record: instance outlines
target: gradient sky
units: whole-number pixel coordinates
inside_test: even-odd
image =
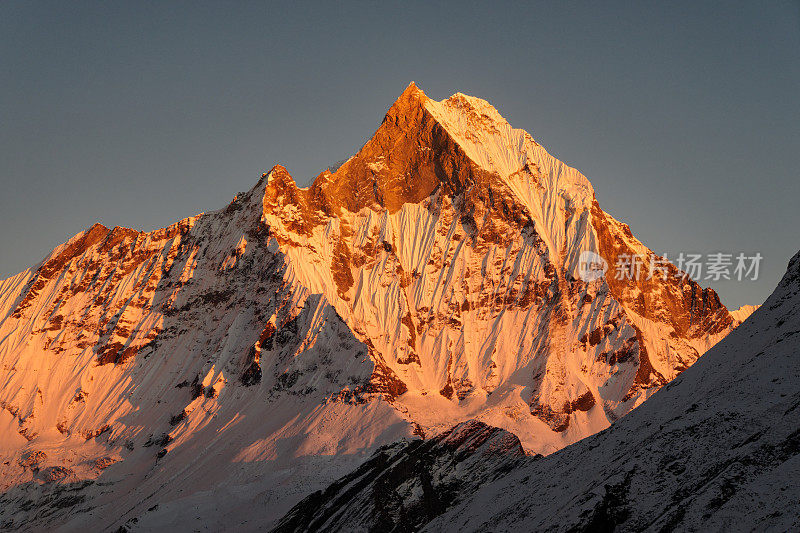
[[[404,2],[376,8],[372,3],[191,3],[5,1],[0,4],[0,204],[0,279],[39,262],[53,247],[95,222],[150,230],[197,213],[222,208],[237,192],[252,188],[261,173],[280,161],[303,186],[325,167],[354,153],[377,127],[388,107],[412,79],[431,97],[440,100],[458,91],[488,99],[514,126],[526,129],[554,155],[581,170],[592,182],[602,208],[627,223],[643,242],[658,252],[761,252],[765,257],[760,281],[711,283],[729,307],[764,301],[783,273],[789,258],[800,248],[800,8],[797,2],[660,2],[539,4]]]

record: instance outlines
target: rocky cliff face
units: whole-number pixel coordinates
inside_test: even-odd
[[[578,271],[581,251],[597,252],[612,264],[620,253],[650,253],[625,226],[601,210],[586,177],[552,157],[525,132],[512,128],[486,101],[459,94],[437,103],[411,84],[390,109],[374,137],[334,172],[324,171],[309,188],[298,188],[286,170],[278,165],[221,211],[196,216],[150,234],[96,225],[62,245],[38,266],[0,283],[0,413],[3,489],[8,490],[1,523],[17,527],[29,520],[44,492],[79,484],[68,529],[108,516],[106,525],[167,524],[177,509],[202,502],[214,521],[232,510],[204,499],[213,487],[246,508],[253,500],[240,489],[251,484],[274,511],[258,523],[263,527],[301,498],[362,461],[376,446],[414,435],[430,437],[473,417],[515,433],[527,451],[546,454],[607,427],[692,364],[705,350],[727,334],[736,322],[712,291],[673,274],[667,279],[581,281]]]

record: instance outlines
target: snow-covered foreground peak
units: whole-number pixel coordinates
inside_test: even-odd
[[[609,426],[695,362],[705,350],[727,334],[736,323],[715,293],[671,271],[668,278],[583,281],[577,274],[580,252],[593,251],[613,265],[620,254],[649,252],[626,227],[601,210],[585,177],[552,157],[522,130],[514,130],[486,101],[460,95],[435,103],[413,84],[394,102],[372,139],[333,172],[325,170],[308,188],[298,188],[286,169],[278,165],[226,207],[150,233],[96,225],[60,246],[42,263],[0,284],[0,478],[5,495],[0,511],[0,526],[127,527],[181,526],[189,509],[198,508],[210,528],[228,527],[233,516],[255,529],[268,526],[298,500],[364,460],[375,448],[403,437],[433,437],[470,418],[512,432],[529,453],[549,454]],[[43,503],[57,498],[65,503],[39,516]],[[271,509],[255,517],[246,511],[254,505]]]
[[[300,503],[283,519],[277,530],[310,531],[319,526],[331,530],[376,530],[389,523],[392,531],[793,531],[800,527],[800,484],[797,480],[800,473],[800,360],[796,352],[800,330],[800,253],[796,254],[775,292],[745,323],[708,352],[703,358],[637,409],[606,430],[546,457],[519,458],[513,449],[487,459],[481,447],[464,450],[413,443],[384,449],[358,470]],[[490,428],[464,424],[454,429],[466,442],[490,432]],[[421,505],[420,498],[426,487],[442,489]],[[479,470],[462,468],[475,462],[484,466]]]

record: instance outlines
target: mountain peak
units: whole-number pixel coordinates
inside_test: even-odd
[[[295,182],[287,168],[280,164],[275,164],[270,170],[269,172],[262,175],[270,183],[276,182],[282,185],[291,185],[295,186]]]
[[[421,89],[412,81],[395,101],[385,115],[383,123],[390,122],[400,125],[406,125],[413,124],[422,110],[425,104],[429,99]]]
[[[406,88],[403,93],[418,93],[424,95],[424,92],[416,85],[414,81],[411,81]]]
[[[441,186],[446,195],[455,196],[479,183],[481,194],[491,197],[490,189],[502,196],[509,197],[507,188],[502,179],[520,171],[530,162],[527,146],[537,146],[524,131],[512,129],[501,115],[487,101],[460,93],[440,102],[432,100],[412,81],[388,110],[379,128],[357,153],[332,172],[322,172],[311,187],[314,196],[327,204],[323,210],[334,213],[343,208],[354,213],[365,207],[385,208],[393,213],[406,203],[417,203],[429,196]],[[509,150],[508,135],[513,135],[513,151]]]

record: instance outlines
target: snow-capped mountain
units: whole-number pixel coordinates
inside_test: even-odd
[[[528,133],[511,127],[487,101],[460,94],[436,103],[412,83],[392,106],[372,139],[334,171],[326,170],[308,187],[299,189],[285,168],[277,166],[222,210],[193,217],[151,233],[95,225],[54,250],[42,263],[0,283],[0,489],[4,490],[0,527],[60,526],[65,529],[184,525],[191,514],[210,527],[228,526],[233,516],[255,529],[270,525],[296,502],[361,463],[378,446],[416,435],[429,438],[471,418],[512,432],[528,453],[548,454],[609,426],[683,371],[738,324],[711,289],[704,289],[669,265],[667,277],[580,280],[581,253],[596,252],[613,266],[622,254],[651,254],[626,226],[600,209],[588,179],[548,154]]]
[[[746,322],[636,410],[606,430],[548,456],[520,458],[514,447],[453,446],[449,434],[424,447],[418,442],[384,448],[358,470],[300,503],[281,521],[278,531],[610,531],[796,531],[800,525],[800,394],[800,357],[796,354],[800,332],[800,251],[791,261],[786,274],[770,298]],[[461,443],[476,442],[484,435],[503,431],[465,422],[453,430]],[[442,487],[441,496],[424,498],[426,488]],[[481,469],[460,466],[481,464]]]

